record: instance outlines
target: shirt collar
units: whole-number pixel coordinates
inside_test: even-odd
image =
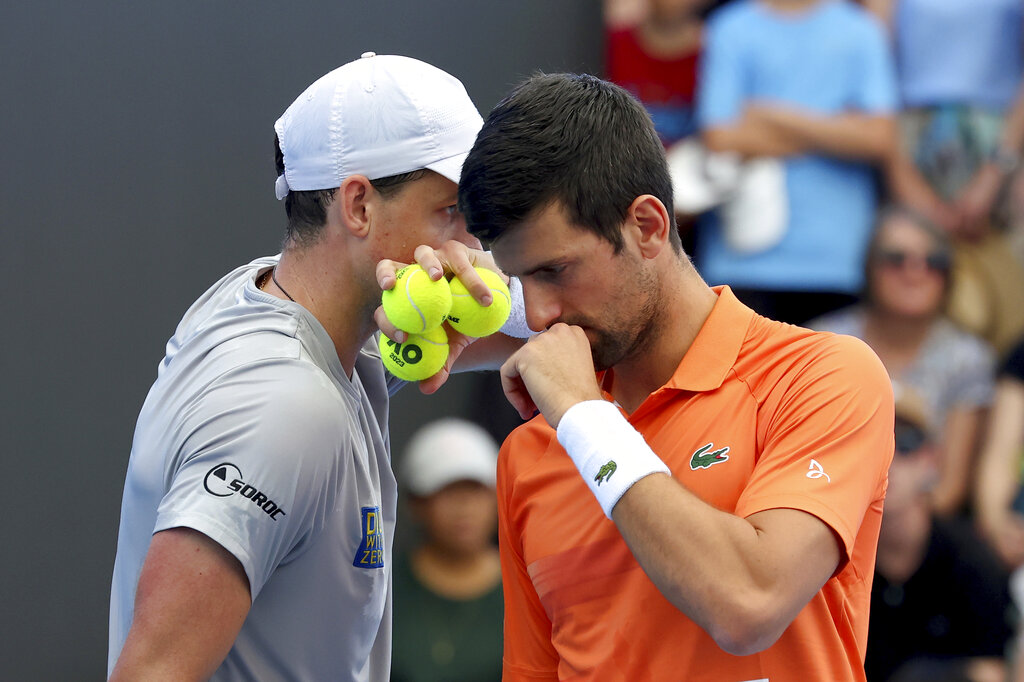
[[[720,387],[735,364],[755,312],[739,301],[728,286],[712,287],[719,297],[711,312],[665,387],[696,392],[715,390]]]

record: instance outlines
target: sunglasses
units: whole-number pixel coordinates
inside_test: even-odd
[[[923,257],[903,251],[893,250],[881,250],[876,257],[878,263],[883,266],[895,269],[904,268],[909,262],[919,266],[923,263],[926,268],[936,273],[948,273],[951,268],[951,259],[948,254],[941,252],[932,252]]]
[[[904,455],[913,453],[920,449],[925,443],[927,439],[925,432],[920,428],[913,424],[904,422],[898,418],[895,425],[895,450],[897,454]]]

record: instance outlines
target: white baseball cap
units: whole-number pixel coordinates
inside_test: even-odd
[[[365,52],[361,58],[333,70],[314,82],[292,103],[274,125],[283,154],[285,171],[276,181],[276,198],[283,199],[290,190],[306,191],[338,188],[346,177],[359,173],[371,180],[427,168],[458,183],[463,163],[482,125],[482,119],[461,82],[450,74],[416,59]]]
[[[408,443],[400,472],[402,480],[409,491],[418,496],[430,496],[455,481],[467,480],[476,481],[491,487],[495,486],[498,445],[485,429],[471,422],[455,418],[444,418],[431,423],[417,431]]]

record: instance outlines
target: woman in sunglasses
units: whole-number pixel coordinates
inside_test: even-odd
[[[882,211],[870,244],[866,262],[866,286],[861,304],[811,321],[810,327],[855,336],[867,342],[883,362],[895,384],[904,384],[918,392],[928,404],[930,415],[929,435],[940,447],[940,476],[932,492],[933,509],[941,515],[965,511],[971,477],[972,463],[984,414],[993,396],[994,352],[982,340],[955,326],[943,313],[950,286],[952,247],[945,233],[920,216],[905,208],[893,207]]]

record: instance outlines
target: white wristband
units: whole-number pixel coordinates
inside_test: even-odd
[[[573,405],[562,417],[557,428],[558,440],[567,452],[600,504],[605,514],[609,519],[615,505],[630,487],[640,479],[655,473],[672,474],[665,463],[653,452],[640,433],[633,428],[614,404],[603,400],[590,400]]]
[[[507,336],[518,338],[528,338],[538,333],[530,329],[527,323],[522,285],[518,278],[510,277],[509,285],[510,299],[511,304],[509,317],[499,331]]]

